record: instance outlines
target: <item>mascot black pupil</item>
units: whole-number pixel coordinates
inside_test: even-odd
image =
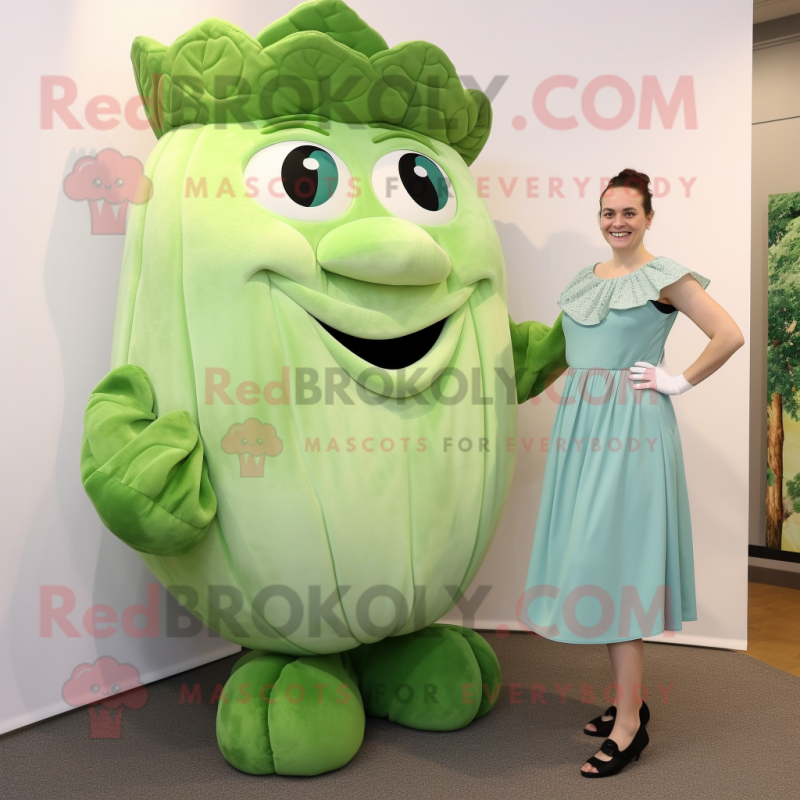
[[[305,207],[319,206],[328,200],[335,192],[338,182],[338,171],[330,155],[312,144],[293,149],[284,160],[281,171],[282,183],[287,194],[296,203]]]
[[[422,208],[432,211],[439,211],[446,205],[448,195],[446,183],[439,170],[430,160],[416,153],[407,153],[399,158],[399,174],[404,187],[413,200]]]

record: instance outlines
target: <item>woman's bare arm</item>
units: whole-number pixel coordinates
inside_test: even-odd
[[[663,290],[668,294],[667,302],[686,315],[709,337],[710,341],[696,361],[683,371],[684,379],[694,386],[718,370],[745,341],[742,332],[729,314],[709,295],[703,289],[694,277],[687,274]]]

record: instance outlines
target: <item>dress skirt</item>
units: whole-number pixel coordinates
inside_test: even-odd
[[[682,621],[696,620],[696,609],[691,521],[681,441],[671,397],[652,389],[636,390],[628,369],[638,360],[657,364],[677,313],[664,314],[651,302],[630,308],[610,310],[600,324],[582,325],[565,314],[563,322],[569,368],[550,438],[540,505],[520,621],[540,635],[563,642],[593,644],[630,640],[682,629]]]

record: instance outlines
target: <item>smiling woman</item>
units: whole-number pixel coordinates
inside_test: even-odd
[[[737,325],[704,291],[711,281],[666,257],[655,257],[644,248],[644,238],[654,219],[648,176],[628,168],[610,180],[600,198],[599,227],[612,252],[610,261],[581,268],[559,297],[570,369],[563,393],[575,401],[559,404],[550,440],[592,443],[582,449],[550,447],[530,564],[523,613],[531,629],[545,637],[573,644],[607,644],[617,686],[617,703],[585,726],[586,735],[609,737],[581,769],[583,777],[597,778],[616,774],[648,746],[649,709],[638,694],[642,683],[643,637],[682,629],[684,621],[697,620],[690,511],[680,436],[670,396],[681,394],[720,367],[744,341]],[[664,345],[679,311],[688,315],[712,340],[701,356],[684,374],[669,375],[664,360]]]

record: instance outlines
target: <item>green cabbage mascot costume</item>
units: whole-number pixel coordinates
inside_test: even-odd
[[[316,775],[345,765],[361,747],[367,714],[423,730],[458,730],[488,712],[496,701],[501,680],[498,660],[481,635],[457,625],[435,624],[464,594],[490,545],[510,485],[514,455],[505,442],[516,435],[516,404],[541,392],[566,367],[561,318],[553,325],[509,322],[503,259],[495,228],[468,169],[490,133],[491,109],[486,95],[463,87],[449,58],[433,44],[415,40],[392,48],[341,0],[314,0],[267,27],[255,39],[224,20],[207,19],[167,46],[140,36],[131,48],[136,80],[158,142],[146,165],[152,197],[132,209],[122,271],[111,371],[93,391],[86,412],[81,467],[84,487],[107,529],[137,551],[160,581],[205,624],[222,636],[251,650],[237,662],[217,708],[217,741],[228,763],[249,774]]]

